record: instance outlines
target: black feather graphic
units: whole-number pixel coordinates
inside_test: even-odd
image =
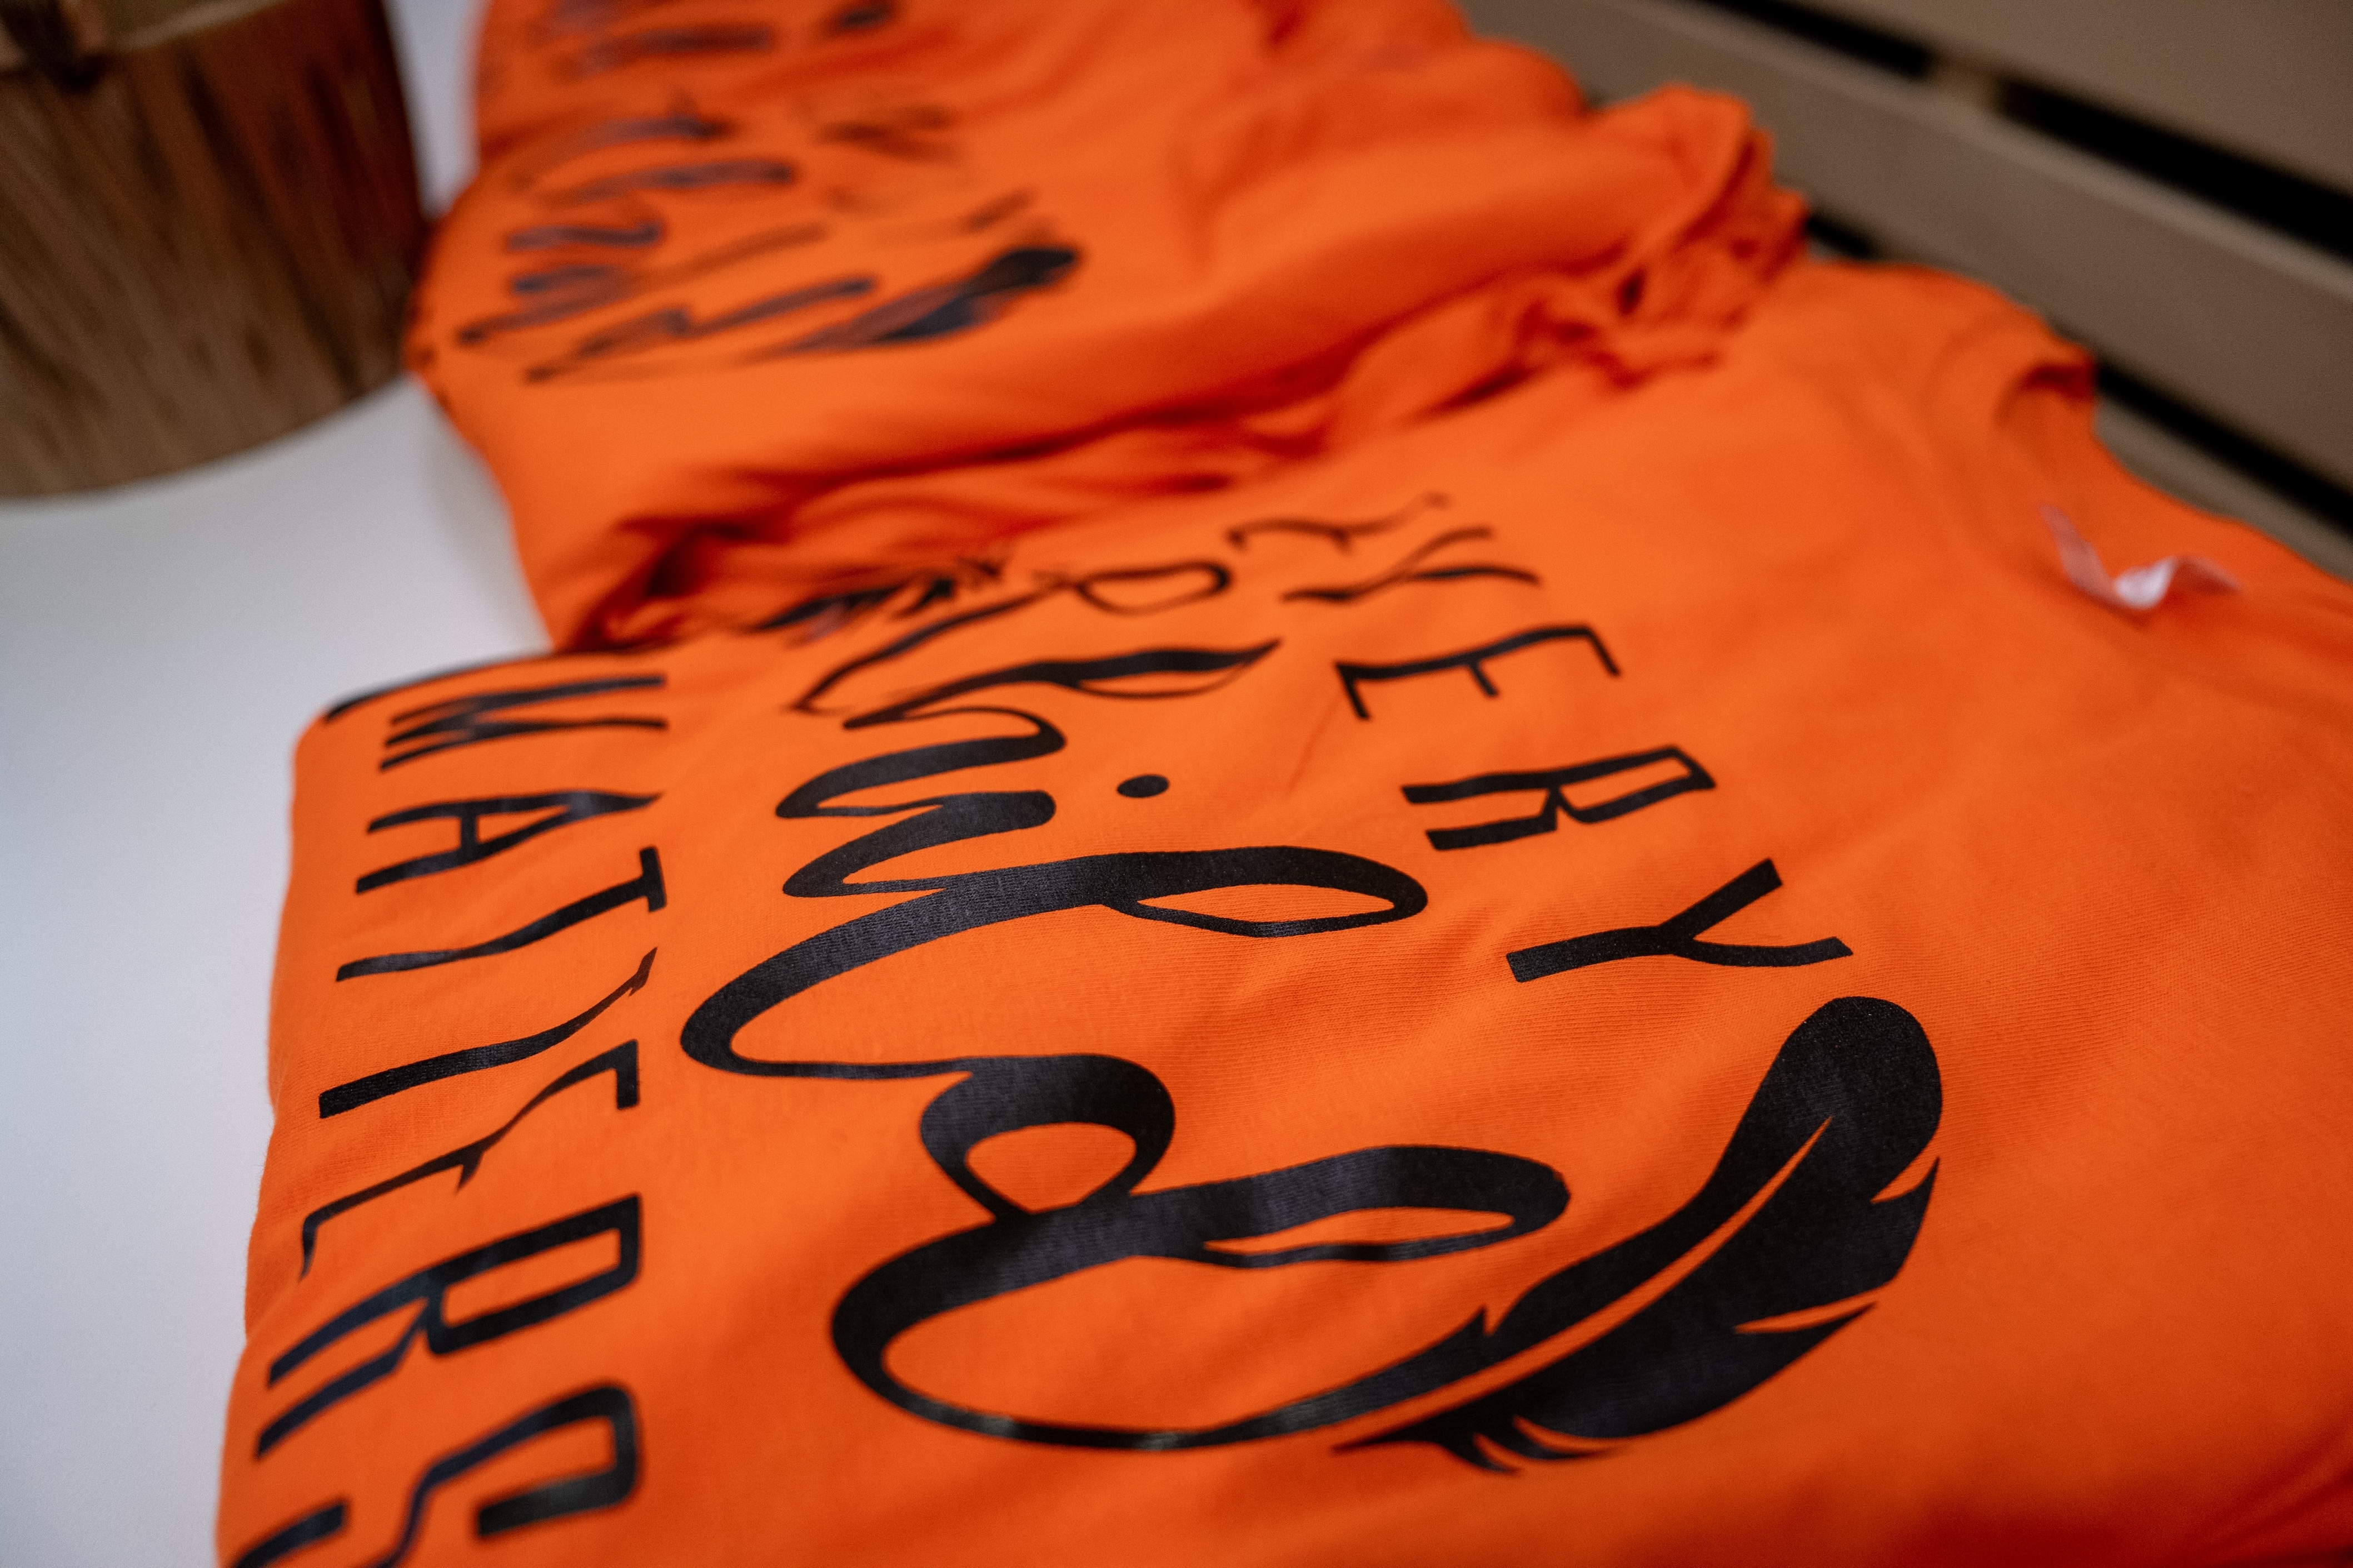
[[[1921,1026],[1904,1008],[1879,999],[1847,996],[1822,1005],[1791,1034],[1761,1083],[1709,1179],[1694,1197],[1662,1222],[1550,1276],[1524,1295],[1489,1332],[1484,1360],[1491,1363],[1544,1342],[1637,1289],[1700,1247],[1769,1187],[1755,1212],[1682,1278],[1620,1324],[1529,1374],[1478,1397],[1344,1447],[1426,1441],[1482,1468],[1504,1468],[1479,1442],[1532,1459],[1560,1460],[1608,1451],[1606,1444],[1672,1426],[1719,1409],[1795,1362],[1869,1309],[1864,1303],[1827,1321],[1779,1331],[1743,1326],[1850,1300],[1889,1282],[1906,1259],[1931,1199],[1936,1168],[1901,1194],[1877,1196],[1925,1151],[1941,1119],[1941,1087],[1935,1054]]]

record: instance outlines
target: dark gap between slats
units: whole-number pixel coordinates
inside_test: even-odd
[[[2007,119],[2353,261],[2353,198],[2314,182],[2052,90],[2013,80],[2002,83],[2000,108]]]
[[[1844,259],[1862,261],[1878,259],[1883,254],[1882,247],[1869,233],[1833,216],[1814,209],[1809,211],[1804,228],[1810,240]]]
[[[1910,39],[1785,0],[1695,0],[1698,4],[1755,20],[1883,70],[1916,81],[1927,78],[1934,58],[1932,50]]]
[[[2353,535],[2353,492],[2187,404],[2164,390],[2103,361],[2096,369],[2100,393],[2189,445],[2199,447],[2286,500],[2334,524],[2340,531]]]

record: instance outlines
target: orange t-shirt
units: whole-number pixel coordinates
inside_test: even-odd
[[[2096,447],[2084,358],[1993,294],[1929,271],[1813,265],[1739,106],[1681,89],[1592,113],[1556,70],[1419,0],[497,0],[484,26],[480,176],[444,225],[418,303],[413,360],[507,490],[526,572],[563,652],[354,698],[303,737],[272,1023],[272,1139],[223,1468],[224,1563],[1092,1564],[2244,1563],[2353,1549],[2353,1145],[2336,1125],[2353,1091],[2353,594],[2257,535],[2147,490]],[[2070,583],[2052,524],[2119,564],[2195,553],[2237,587],[2120,608]]]

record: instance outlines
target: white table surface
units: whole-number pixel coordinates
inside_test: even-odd
[[[267,998],[287,849],[290,746],[311,716],[338,696],[417,672],[545,646],[518,576],[497,491],[418,388],[406,380],[293,437],[183,475],[67,500],[0,503],[0,973],[9,1031],[0,1048],[0,1564],[7,1568],[195,1568],[208,1563],[225,1398],[240,1346],[245,1247],[269,1124],[264,1074]],[[390,0],[432,197],[444,201],[470,166],[463,103],[472,0]]]

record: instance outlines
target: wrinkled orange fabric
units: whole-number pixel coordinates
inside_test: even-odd
[[[496,0],[480,60],[481,174],[442,227],[417,307],[413,362],[501,482],[557,655],[436,678],[339,705],[302,739],[269,1059],[276,1111],[223,1465],[224,1563],[1008,1564],[2229,1563],[2325,1559],[2353,1547],[2353,1145],[2339,1127],[2353,1085],[2353,594],[2261,537],[2141,487],[2094,443],[2084,357],[1987,290],[1928,271],[1811,264],[1741,107],[1683,89],[1591,112],[1559,72],[1419,1]],[[2240,585],[2125,614],[2070,584],[2044,519],[2065,518],[2116,567],[2195,552]]]

